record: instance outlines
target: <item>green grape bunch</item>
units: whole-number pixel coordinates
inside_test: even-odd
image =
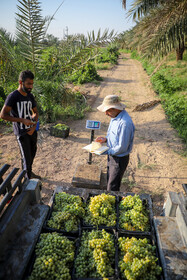
[[[97,195],[90,198],[89,202],[86,207],[86,211],[85,218],[84,220],[86,224],[94,225],[99,226],[97,225],[110,226],[115,226],[116,224],[116,209],[115,204],[116,206],[116,200],[115,196],[108,194],[102,193],[101,195]]]
[[[52,214],[50,218],[47,223],[47,226],[60,230],[63,230],[69,232],[78,230],[78,227],[80,223],[80,219],[84,217],[85,213],[84,204],[81,198],[81,197],[63,192],[55,194],[55,197]]]
[[[78,278],[90,278],[113,277],[115,272],[114,270],[115,262],[115,248],[114,239],[113,235],[107,232],[104,229],[102,230],[83,231],[80,245],[77,257],[75,261],[75,276]]]
[[[36,255],[36,258],[31,275],[29,276],[28,280],[71,280],[71,272],[74,259],[75,251],[75,247],[74,242],[68,239],[68,238],[57,233],[42,233],[40,236],[40,241],[37,243],[35,251]]]
[[[122,199],[119,203],[119,227],[126,230],[137,231],[149,231],[150,229],[149,218],[149,214],[148,210],[138,195],[134,195],[134,196],[129,195],[127,196],[122,198]]]
[[[123,279],[132,280],[157,280],[163,269],[157,264],[157,258],[155,252],[156,247],[150,244],[148,239],[144,238],[145,239],[138,239],[134,237],[130,238],[121,237],[118,239],[119,253],[119,261],[118,265]]]

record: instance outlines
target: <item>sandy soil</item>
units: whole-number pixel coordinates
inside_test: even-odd
[[[87,101],[92,107],[91,112],[88,112],[83,120],[71,121],[66,122],[70,127],[70,134],[68,138],[63,139],[50,136],[49,129],[51,124],[43,127],[39,130],[38,149],[37,154],[33,166],[33,171],[42,177],[42,195],[44,203],[48,203],[53,191],[56,186],[71,186],[73,176],[75,172],[77,164],[86,164],[88,160],[88,153],[81,148],[90,143],[90,131],[85,128],[87,119],[101,121],[101,130],[95,132],[95,137],[106,134],[110,118],[96,109],[106,95],[115,94],[121,96],[122,101],[127,105],[126,109],[133,119],[136,128],[134,144],[133,150],[130,157],[130,162],[124,176],[120,190],[125,192],[146,193],[151,194],[153,202],[153,210],[156,215],[161,213],[162,207],[168,191],[181,192],[183,183],[187,183],[187,160],[180,155],[183,151],[184,147],[175,130],[170,125],[166,118],[160,103],[144,111],[133,111],[137,105],[154,100],[159,98],[152,89],[149,80],[149,78],[139,62],[131,59],[126,55],[122,55],[119,59],[119,64],[110,70],[99,71],[99,74],[105,79],[99,86],[92,84],[87,84],[80,87],[80,90],[87,94]],[[5,129],[1,124],[0,129],[0,158],[1,166],[6,163],[11,164],[11,167],[17,167],[21,168],[20,156],[19,151],[15,137],[12,132],[5,132]],[[102,185],[106,185],[106,156],[99,156],[93,155],[92,162],[102,168],[103,175]]]

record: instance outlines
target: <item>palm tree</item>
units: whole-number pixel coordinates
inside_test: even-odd
[[[136,0],[129,11],[129,15],[134,17],[132,19],[139,19],[139,21],[136,33],[141,48],[145,55],[164,55],[173,49],[176,49],[176,54],[177,60],[182,60],[185,47],[185,38],[187,34],[187,0]],[[126,1],[123,1],[123,5],[125,5]],[[135,41],[137,42],[137,38]]]
[[[24,58],[32,63],[33,67],[33,72],[36,73],[36,69],[40,67],[41,55],[42,43],[46,34],[46,31],[50,23],[54,16],[42,19],[41,13],[40,2],[37,0],[17,0],[21,4],[18,6],[19,13],[16,13],[17,17],[17,33],[16,33],[18,41],[22,47],[22,54]],[[84,63],[90,59],[90,55],[93,49],[96,49],[101,46],[111,41],[115,35],[113,29],[110,33],[106,29],[102,35],[99,29],[97,36],[92,32],[88,34],[88,38],[83,38],[80,42],[79,46],[73,49],[73,53],[71,53],[63,65],[64,71],[70,68],[77,67],[80,63],[80,58],[81,60],[85,59]],[[64,1],[60,4],[62,5]]]
[[[17,81],[17,71],[21,71],[22,63],[21,59],[20,59],[18,47],[12,35],[2,28],[0,28],[0,82],[3,84],[11,80],[12,81]]]
[[[185,47],[185,37],[187,33],[187,9],[185,1],[174,0],[170,0],[170,2],[166,4],[166,3],[158,7],[151,10],[148,16],[144,17],[140,22],[137,28],[137,35],[142,35],[140,44],[143,52],[147,55],[153,55],[157,54],[161,55],[165,55],[173,49],[177,50],[176,51],[176,57],[177,61],[182,60]]]
[[[38,63],[40,50],[41,50],[41,43],[44,37],[47,23],[48,19],[47,18],[43,19],[41,15],[41,11],[40,4],[37,0],[18,0],[18,1],[20,5],[16,5],[19,11],[20,12],[15,14],[17,15],[16,22],[16,32],[17,40],[21,46],[22,48],[22,54],[26,60],[30,61],[31,62],[33,66],[33,71],[35,75],[36,71],[36,68]]]

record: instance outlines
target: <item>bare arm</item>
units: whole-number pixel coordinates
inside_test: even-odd
[[[2,109],[0,114],[0,118],[1,118],[8,121],[13,122],[20,122],[26,125],[27,126],[35,124],[32,122],[34,121],[30,121],[32,120],[22,118],[14,117],[10,115],[11,107],[4,105]]]
[[[31,110],[33,110],[33,114],[32,117],[37,123],[38,119],[38,115],[39,116],[38,112],[37,107],[35,107]]]

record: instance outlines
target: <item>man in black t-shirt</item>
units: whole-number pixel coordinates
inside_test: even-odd
[[[13,122],[13,127],[20,149],[22,161],[22,168],[27,171],[26,176],[28,179],[33,178],[41,178],[32,172],[32,165],[34,158],[36,154],[37,146],[37,137],[36,124],[38,120],[38,114],[36,102],[31,92],[33,87],[34,74],[30,71],[27,70],[20,73],[19,80],[19,85],[18,89],[9,94],[6,99],[3,107],[0,114],[0,118],[9,121]]]

